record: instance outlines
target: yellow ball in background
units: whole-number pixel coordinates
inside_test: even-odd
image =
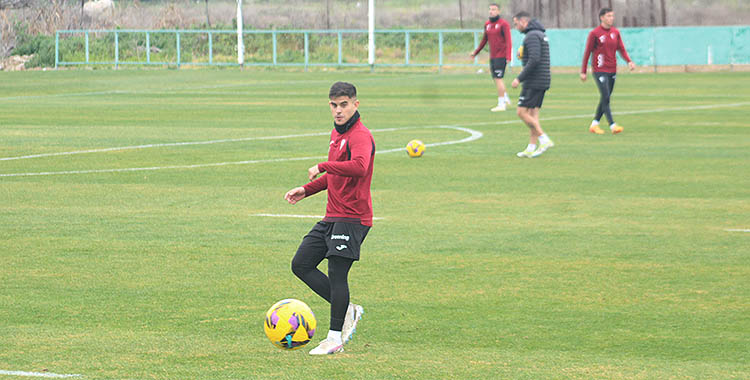
[[[406,150],[409,156],[413,158],[417,158],[422,156],[426,149],[425,145],[422,141],[418,140],[412,140],[406,145]]]

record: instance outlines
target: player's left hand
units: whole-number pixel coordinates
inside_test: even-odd
[[[515,78],[511,84],[512,89],[513,88],[517,88],[519,86],[520,82],[516,77],[516,80]]]
[[[314,180],[320,173],[320,171],[317,164],[312,167],[308,169],[308,176],[310,181]]]
[[[632,71],[636,68],[636,67],[635,63],[631,61],[632,62],[628,62],[628,66],[631,72]]]

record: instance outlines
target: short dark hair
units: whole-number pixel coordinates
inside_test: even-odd
[[[602,8],[599,13],[599,17],[601,17],[608,13],[613,12],[613,9],[606,7],[604,8]]]
[[[499,10],[500,6],[496,3],[490,3],[488,7],[492,7],[493,6],[498,8]]]
[[[513,18],[518,19],[526,18],[530,20],[531,16],[528,12],[524,11],[521,11],[517,13]]]
[[[331,87],[329,93],[329,99],[344,96],[351,98],[356,98],[357,92],[356,87],[350,83],[344,82],[335,82]]]

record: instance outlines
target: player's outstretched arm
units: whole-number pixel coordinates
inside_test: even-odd
[[[290,190],[285,194],[284,198],[291,204],[295,204],[299,201],[305,198],[306,193],[304,188],[302,187],[297,187]]]

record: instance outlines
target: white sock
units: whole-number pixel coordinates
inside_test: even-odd
[[[504,103],[505,99],[504,97],[498,97],[498,105],[502,105]]]
[[[531,152],[535,151],[536,149],[536,144],[528,144],[527,149],[526,147],[526,151]]]
[[[539,136],[539,141],[540,145],[543,145],[549,143],[550,140],[546,133]]]
[[[341,344],[342,342],[342,332],[340,331],[329,330],[327,337],[327,339],[332,340],[337,343]]]
[[[613,123],[610,125],[610,129],[613,130],[615,128],[616,124],[617,123]]]
[[[505,93],[504,94],[504,99],[509,102],[509,97],[507,92]]]
[[[592,125],[599,125],[599,121],[597,120],[593,120],[592,123]]]

